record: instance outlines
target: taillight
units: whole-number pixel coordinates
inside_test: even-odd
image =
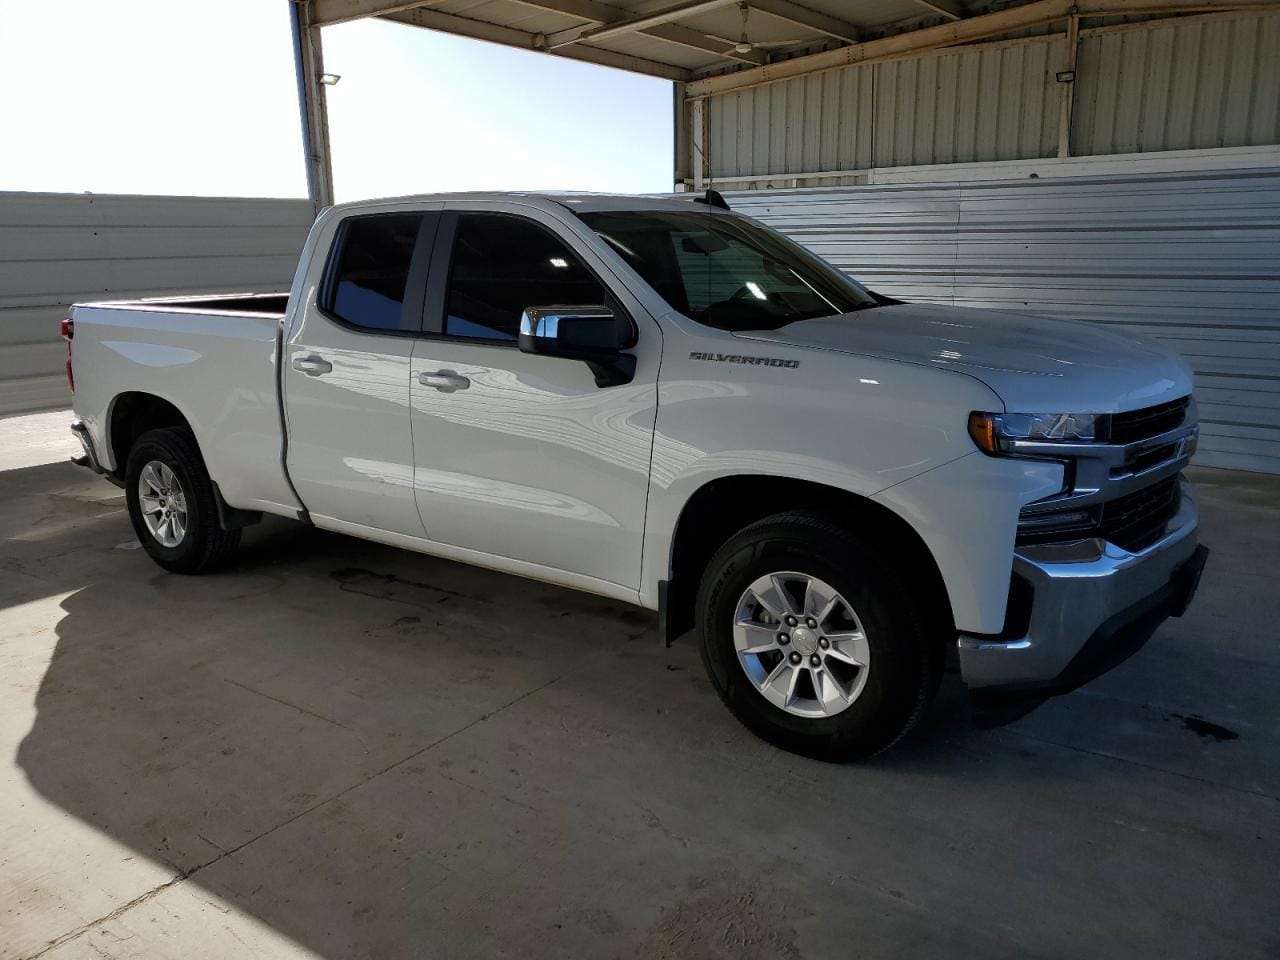
[[[61,320],[60,329],[62,339],[67,343],[67,358],[65,362],[65,368],[68,385],[71,392],[75,393],[75,387],[71,351],[74,332],[74,323],[69,317]]]

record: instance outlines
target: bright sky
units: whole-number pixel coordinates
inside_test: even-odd
[[[0,190],[294,197],[306,195],[287,0],[220,0],[213,4],[181,0],[0,1]],[[631,192],[671,190],[671,85],[665,81],[384,22],[368,21],[324,29],[326,70],[343,77],[328,93],[337,200],[441,190],[482,189],[574,189]]]

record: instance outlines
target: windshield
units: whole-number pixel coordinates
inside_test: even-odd
[[[795,321],[840,314],[878,305],[879,300],[834,268],[778,234],[741,217],[690,211],[634,211],[630,212],[583,212],[578,215],[677,311],[707,326],[733,331],[776,329]]]

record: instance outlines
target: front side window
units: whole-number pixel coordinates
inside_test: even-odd
[[[418,328],[419,317],[404,317],[404,300],[413,253],[423,218],[421,214],[383,214],[350,218],[341,225],[335,247],[335,257],[321,295],[321,306],[329,313],[351,326],[373,330],[409,330]]]
[[[503,214],[460,214],[455,235],[448,285],[444,331],[450,337],[489,340],[516,341],[521,314],[528,307],[566,305],[604,305],[607,291],[581,261],[556,235],[528,220]]]
[[[616,212],[585,212],[578,215],[678,312],[709,326],[732,331],[774,329],[798,320],[837,315],[877,305],[880,301],[828,264],[774,232],[739,217],[692,211],[624,211]]]

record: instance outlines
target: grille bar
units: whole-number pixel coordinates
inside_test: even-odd
[[[1165,525],[1177,512],[1181,501],[1180,472],[1133,493],[1093,507],[1025,514],[1020,518],[1017,539],[1019,545],[1054,542],[1064,542],[1095,537],[1101,537],[1129,551],[1140,550],[1154,542],[1162,533]]]
[[[1183,397],[1176,400],[1137,410],[1111,415],[1108,441],[1113,444],[1127,444],[1154,436],[1175,428],[1184,421],[1190,397]]]

